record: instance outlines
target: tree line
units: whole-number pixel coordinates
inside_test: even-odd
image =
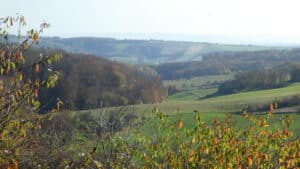
[[[278,50],[272,49],[274,50],[252,51],[228,52],[218,52],[203,54],[203,58],[202,61],[184,62],[167,63],[155,66],[153,66],[163,80],[168,80],[184,78],[188,79],[193,77],[211,75],[217,75],[247,71],[252,71],[257,70],[268,69],[287,63],[296,62],[300,62],[300,49],[286,49]]]
[[[282,87],[290,83],[299,82],[300,82],[299,74],[300,70],[300,64],[285,64],[272,69],[268,69],[255,71],[250,71],[238,73],[235,75],[233,80],[224,82],[224,83],[219,86],[218,90],[218,94],[226,94],[237,93],[243,91],[258,90],[275,88]]]

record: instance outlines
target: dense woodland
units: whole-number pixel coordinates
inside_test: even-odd
[[[58,70],[63,75],[54,88],[47,90],[42,90],[39,99],[44,106],[42,110],[46,110],[56,102],[56,98],[61,98],[64,102],[64,108],[71,109],[84,109],[99,108],[132,104],[151,103],[160,102],[163,100],[164,90],[161,81],[152,70],[141,66],[131,66],[89,55],[69,53],[62,51],[57,51],[35,48],[25,53],[29,58],[27,64],[31,63],[30,58],[32,59],[39,58],[41,52],[45,52],[45,55],[57,52],[63,53],[63,57],[59,63],[52,65],[42,72],[42,76],[44,76],[53,69]]]
[[[218,94],[222,95],[223,94],[229,94],[236,93],[244,91],[259,90],[277,88],[282,87],[288,84],[300,81],[299,77],[300,65],[300,64],[284,64],[271,69],[267,69],[254,71],[250,71],[238,73],[235,75],[233,80],[225,82],[219,86],[218,90]]]
[[[285,63],[294,62],[300,62],[300,49],[287,49],[285,50],[274,50],[254,51],[232,52],[222,52],[206,54],[203,56],[203,60],[198,62],[188,62],[168,63],[159,65],[154,67],[162,79],[172,79],[189,78],[206,75],[215,75],[233,73],[245,71],[252,71],[256,70],[269,69]]]

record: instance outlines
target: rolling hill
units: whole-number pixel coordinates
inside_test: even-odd
[[[219,44],[200,42],[187,42],[173,41],[151,40],[119,40],[108,38],[83,37],[73,38],[45,37],[43,37],[40,42],[40,45],[44,47],[55,48],[60,48],[70,52],[79,53],[91,54],[109,59],[128,63],[139,64],[157,64],[171,62],[194,61],[201,61],[203,54],[218,52],[231,51],[257,51],[269,49],[273,49],[273,47],[267,47],[248,45],[231,45]]]
[[[43,49],[36,48],[25,51],[24,55],[28,56],[26,64],[28,64],[24,69],[28,70],[35,61],[43,51],[45,56],[60,52],[63,56],[60,62],[52,64],[42,71],[40,77],[42,79],[46,78],[48,73],[54,70],[59,71],[61,77],[56,86],[47,90],[40,90],[39,100],[43,106],[42,106],[41,111],[47,110],[52,107],[56,102],[56,98],[59,98],[64,101],[63,108],[72,110],[96,108],[118,106],[130,104],[147,103],[159,102],[163,100],[164,96],[164,90],[160,79],[148,69],[141,66],[135,66],[112,61],[102,58],[96,57],[92,55],[69,53],[64,51],[48,50],[44,52]],[[30,72],[26,75],[30,77]]]
[[[218,112],[224,112],[224,113],[241,111],[245,106],[250,105],[257,105],[261,104],[261,105],[270,103],[273,99],[282,100],[287,98],[291,98],[300,95],[300,83],[295,83],[288,86],[280,88],[264,90],[245,92],[234,94],[226,95],[204,99],[199,100],[199,97],[192,97],[192,95],[187,93],[186,95],[179,98],[175,97],[162,103],[156,104],[148,104],[134,105],[132,106],[137,113],[146,113],[146,115],[151,116],[151,109],[156,106],[159,107],[163,111],[167,113],[172,114],[176,113],[178,109],[185,113],[192,112],[196,110],[203,113]],[[106,110],[111,110],[115,109],[113,106],[113,108],[88,110],[89,111],[97,113]]]

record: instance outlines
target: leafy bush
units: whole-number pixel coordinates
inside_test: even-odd
[[[4,40],[0,50],[0,168],[18,168],[18,166],[25,168],[41,165],[43,166],[43,160],[37,157],[42,153],[50,152],[43,150],[48,150],[47,144],[40,142],[42,139],[36,137],[47,120],[53,116],[53,113],[58,112],[61,104],[59,99],[56,106],[49,115],[41,115],[37,114],[40,107],[40,103],[38,100],[39,91],[43,88],[49,88],[54,87],[60,76],[59,72],[49,70],[44,78],[40,78],[39,75],[42,69],[47,69],[47,65],[57,61],[62,57],[58,53],[50,56],[42,56],[38,58],[30,65],[25,65],[26,57],[23,52],[27,50],[33,45],[38,44],[40,32],[41,34],[45,28],[49,27],[49,24],[45,23],[41,24],[40,30],[28,30],[28,36],[19,44],[9,44],[7,40],[9,36],[9,30],[15,25],[20,25],[19,29],[27,24],[23,16],[18,16],[16,17],[12,17],[0,18],[0,35]],[[31,71],[30,75],[25,74],[25,71]],[[52,146],[53,152],[57,151]],[[22,38],[19,30],[19,38]]]
[[[141,165],[151,168],[283,168],[291,168],[299,165],[300,156],[299,152],[300,146],[300,139],[292,139],[292,132],[287,130],[292,120],[288,118],[281,120],[284,124],[282,128],[275,130],[270,129],[268,122],[272,115],[271,111],[265,118],[255,118],[247,114],[243,115],[252,123],[246,129],[234,129],[232,118],[228,118],[222,121],[215,120],[211,126],[201,120],[201,116],[197,115],[195,118],[197,124],[193,129],[185,128],[182,120],[178,120],[175,124],[170,123],[162,113],[156,110],[155,112],[161,121],[166,121],[161,123],[161,129],[169,131],[167,135],[161,135],[155,138],[143,140],[144,146],[143,150],[138,154],[143,161]]]
[[[103,168],[297,168],[300,164],[300,142],[299,138],[295,138],[289,128],[292,121],[288,116],[282,120],[282,124],[281,128],[273,129],[269,125],[268,121],[274,117],[271,111],[264,117],[255,117],[245,113],[242,115],[250,122],[248,127],[243,129],[235,129],[233,123],[233,119],[229,117],[221,121],[214,120],[212,125],[209,125],[201,119],[200,115],[195,115],[195,120],[197,124],[194,128],[187,128],[182,120],[173,121],[161,111],[154,109],[159,130],[158,134],[150,137],[142,134],[135,134],[131,135],[132,139],[128,141],[126,138],[116,137],[110,140],[114,151],[111,151],[115,158],[106,163],[105,156],[101,156],[98,160],[103,162]]]

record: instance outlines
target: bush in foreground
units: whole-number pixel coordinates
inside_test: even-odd
[[[273,112],[268,112],[265,117],[256,117],[246,113],[242,114],[249,124],[246,128],[238,129],[234,127],[233,118],[229,116],[222,121],[214,120],[211,125],[202,120],[200,115],[195,116],[196,125],[192,128],[186,127],[182,120],[175,121],[170,119],[167,115],[157,109],[153,109],[156,116],[157,124],[157,134],[149,137],[142,133],[135,133],[125,137],[111,137],[107,141],[99,145],[99,150],[102,146],[106,146],[105,151],[99,152],[92,159],[99,168],[190,168],[265,168],[297,168],[300,164],[300,141],[298,137],[294,136],[292,132],[289,128],[293,120],[288,116],[282,119],[281,118],[282,126],[276,129],[269,123],[273,116]]]

